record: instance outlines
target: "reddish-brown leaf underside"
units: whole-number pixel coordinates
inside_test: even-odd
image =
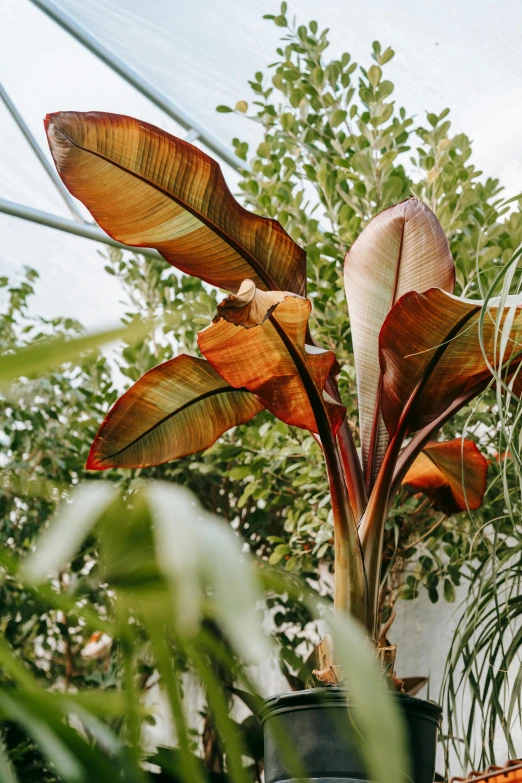
[[[230,193],[218,164],[198,148],[149,124],[127,116],[97,112],[64,112],[48,115],[45,122],[50,148],[59,174],[70,192],[84,203],[100,226],[113,238],[131,246],[156,248],[168,262],[187,273],[219,287],[236,291],[245,278],[253,279],[258,288],[291,291],[304,296],[306,288],[306,268],[305,253],[288,235],[277,221],[258,216],[244,209]]]
[[[449,515],[466,509],[475,510],[481,506],[487,485],[488,463],[473,441],[459,439],[443,442],[433,442],[427,445],[424,450],[416,459],[404,478],[403,483],[426,494],[432,501],[433,507]]]
[[[380,360],[383,377],[382,386],[382,413],[391,438],[408,410],[405,431],[413,432],[427,426],[443,413],[459,397],[465,398],[467,392],[484,388],[493,379],[479,340],[479,320],[482,302],[460,299],[436,288],[423,293],[411,292],[403,296],[391,310],[382,328],[380,336]],[[510,361],[509,373],[513,373],[522,359],[518,354],[522,327],[522,306],[517,306],[503,362]],[[484,320],[483,336],[484,352],[492,365],[498,348],[498,335],[495,329],[497,306],[491,306]],[[507,309],[500,318],[500,328],[505,323]]]
[[[247,422],[264,407],[249,391],[232,388],[207,361],[183,354],[150,370],[117,401],[102,424],[90,451],[86,468],[94,470],[103,470],[111,467],[132,468],[152,466],[200,451],[211,446],[221,434],[232,427]]]

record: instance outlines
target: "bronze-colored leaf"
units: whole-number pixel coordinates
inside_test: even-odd
[[[333,352],[304,344],[311,303],[306,299],[288,295],[278,304],[261,292],[253,295],[251,288],[246,286],[241,290],[250,294],[244,298],[243,307],[232,307],[234,300],[226,299],[219,309],[223,316],[199,334],[198,340],[201,351],[223,377],[234,387],[243,387],[254,393],[274,415],[289,424],[318,433],[317,415],[328,415],[332,429],[335,433],[345,417],[345,408],[324,392],[324,387],[335,360]],[[236,325],[243,322],[248,328]]]
[[[100,226],[112,237],[131,246],[156,248],[167,261],[188,274],[196,276],[216,286],[236,291],[245,278],[251,278],[259,289],[285,290],[304,295],[306,287],[305,252],[296,245],[277,221],[258,216],[244,209],[231,195],[217,163],[198,148],[147,123],[126,116],[97,112],[63,112],[48,115],[45,122],[51,151],[59,174],[70,192],[84,203]]]
[[[503,312],[498,314],[498,306],[492,301],[485,315],[482,333],[483,347],[480,340],[480,316],[483,305],[482,301],[464,300],[436,288],[424,293],[409,292],[397,302],[386,319],[380,334],[380,357],[383,376],[382,399],[382,413],[391,438],[407,410],[406,431],[412,432],[427,426],[439,416],[458,398],[475,389],[477,393],[493,379],[488,363],[495,367],[499,363],[501,336],[507,337],[502,353],[502,363],[510,362],[507,377],[515,371],[522,358],[519,354],[522,329],[522,299],[509,297]]]
[[[448,515],[461,511],[478,509],[482,504],[487,485],[488,463],[473,441],[459,439],[443,442],[431,442],[418,456],[404,478],[403,483],[426,494],[432,501],[433,507]]]
[[[426,205],[415,199],[409,199],[385,210],[372,219],[352,246],[345,259],[345,282],[356,368],[363,466],[370,487],[381,461],[388,440],[380,409],[381,382],[379,360],[379,333],[388,313],[400,297],[408,291],[423,292],[435,286],[453,292],[455,276],[454,264],[445,234],[436,217]]]
[[[249,391],[231,387],[206,360],[182,355],[150,370],[127,391],[115,404],[104,421],[91,448],[87,464],[87,469],[102,470],[112,467],[131,468],[153,466],[206,449],[212,445],[220,435],[232,427],[247,422],[264,407]]]

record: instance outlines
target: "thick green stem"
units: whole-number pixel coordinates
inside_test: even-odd
[[[328,475],[334,523],[335,586],[334,593],[334,610],[346,611],[364,623],[367,612],[367,589],[361,545],[354,516],[352,512],[344,479],[344,474],[334,438],[328,422],[328,432],[320,432],[321,439]]]

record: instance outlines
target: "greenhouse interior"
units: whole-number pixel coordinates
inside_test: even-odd
[[[0,5],[0,439],[0,619],[0,783],[162,783],[316,783],[474,781],[522,783],[522,95],[521,4],[481,0],[439,3],[239,0],[4,0]]]

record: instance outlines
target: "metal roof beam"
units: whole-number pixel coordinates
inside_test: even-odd
[[[0,198],[0,213],[5,214],[85,238],[118,248],[132,251],[151,258],[161,258],[160,254],[156,250],[148,248],[136,248],[125,245],[111,238],[97,225],[82,223],[45,212]]]
[[[187,130],[192,138],[198,138],[214,153],[222,160],[236,170],[240,170],[243,165],[230,149],[207,131],[197,122],[190,117],[178,106],[173,103],[135,71],[103,45],[79,24],[49,0],[31,0],[31,2],[46,14],[102,61],[134,87],[170,117]]]
[[[75,219],[86,222],[70,194],[62,182],[55,169],[43,151],[11,99],[2,84],[0,82],[0,98],[4,104],[28,142],[39,161],[43,167],[70,211]]]

